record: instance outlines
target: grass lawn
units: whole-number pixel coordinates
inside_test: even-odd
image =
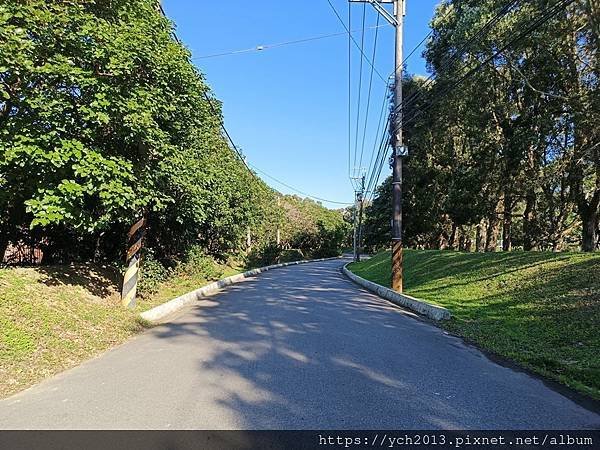
[[[488,253],[467,253],[448,251],[427,251],[405,250],[405,292],[409,295],[446,307],[452,312],[454,318],[439,325],[488,350],[517,362],[527,368],[578,390],[600,400],[600,254],[528,252]],[[349,268],[358,275],[385,286],[390,286],[390,253],[383,252],[366,261],[351,264]]]
[[[108,269],[99,267],[77,266],[59,267],[13,268],[0,269],[0,399],[13,394],[47,377],[74,366],[119,344],[148,327],[137,315],[143,311],[204,285],[210,282],[198,276],[178,277],[163,283],[157,293],[147,298],[139,299],[137,307],[133,312],[122,308],[120,304],[119,285],[120,275]],[[243,271],[241,267],[225,267],[223,277]]]

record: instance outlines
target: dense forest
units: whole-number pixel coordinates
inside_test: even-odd
[[[196,251],[220,259],[249,255],[257,261],[279,260],[286,251],[288,258],[338,255],[348,230],[340,212],[331,211],[312,201],[279,194],[259,179],[229,145],[222,132],[221,106],[208,87],[201,72],[190,62],[190,52],[173,37],[173,24],[162,15],[155,0],[68,1],[6,0],[0,6],[0,260],[11,262],[7,250],[23,247],[39,249],[43,264],[70,263],[76,261],[123,261],[128,228],[141,217],[148,219],[144,247],[149,259],[167,266]]]
[[[409,150],[404,169],[404,229],[406,245],[417,248],[448,248],[469,251],[522,250],[576,250],[591,251],[599,249],[600,169],[600,133],[599,48],[600,5],[592,0],[561,1],[447,0],[441,2],[431,23],[433,31],[424,54],[432,74],[431,78],[405,75],[404,129]],[[391,182],[389,178],[378,189],[366,212],[365,246],[372,249],[388,247],[390,238]]]

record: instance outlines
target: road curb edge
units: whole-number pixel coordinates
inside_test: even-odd
[[[154,323],[158,323],[182,309],[208,296],[217,292],[223,288],[270,270],[289,266],[330,260],[339,259],[343,257],[334,257],[330,258],[324,258],[318,259],[297,261],[272,265],[250,270],[245,272],[221,279],[187,293],[168,301],[140,314],[141,319]]]
[[[363,287],[373,293],[399,306],[405,307],[420,314],[437,321],[451,319],[451,312],[446,308],[435,305],[429,303],[404,294],[400,294],[390,289],[367,280],[351,272],[347,267],[350,263],[343,265],[342,271],[344,275],[357,284]]]

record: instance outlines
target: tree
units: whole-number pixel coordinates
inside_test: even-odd
[[[155,0],[129,0],[60,2],[7,0],[0,5],[0,256],[9,243],[33,236],[44,249],[45,262],[83,260],[101,257],[116,261],[122,256],[127,228],[142,215],[148,219],[146,242],[158,259],[166,262],[182,257],[192,245],[201,245],[209,254],[220,257],[245,250],[244,239],[248,227],[264,242],[274,236],[271,217],[280,215],[275,204],[276,193],[246,168],[221,135],[221,107],[206,85],[202,74],[191,64],[189,52],[173,38],[173,24],[160,13]]]

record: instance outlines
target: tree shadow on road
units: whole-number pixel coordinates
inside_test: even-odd
[[[200,347],[209,341],[218,348],[211,357],[198,360],[199,377],[220,394],[216,402],[242,422],[247,429],[412,429],[511,428],[520,423],[527,424],[527,416],[536,414],[535,399],[527,389],[521,389],[520,384],[528,376],[514,372],[507,378],[488,373],[489,361],[477,351],[423,322],[406,318],[406,313],[357,288],[338,273],[339,263],[334,262],[273,271],[229,288],[225,292],[211,298],[215,308],[197,308],[174,323],[164,325],[151,332],[176,344],[178,338],[197,338]],[[496,407],[513,401],[514,416],[508,417],[497,414]],[[431,354],[422,353],[423,342],[432,350]],[[483,377],[473,376],[473,371],[482,372]],[[506,392],[518,392],[506,398]],[[498,372],[510,369],[498,367]],[[481,383],[489,384],[483,390]]]

